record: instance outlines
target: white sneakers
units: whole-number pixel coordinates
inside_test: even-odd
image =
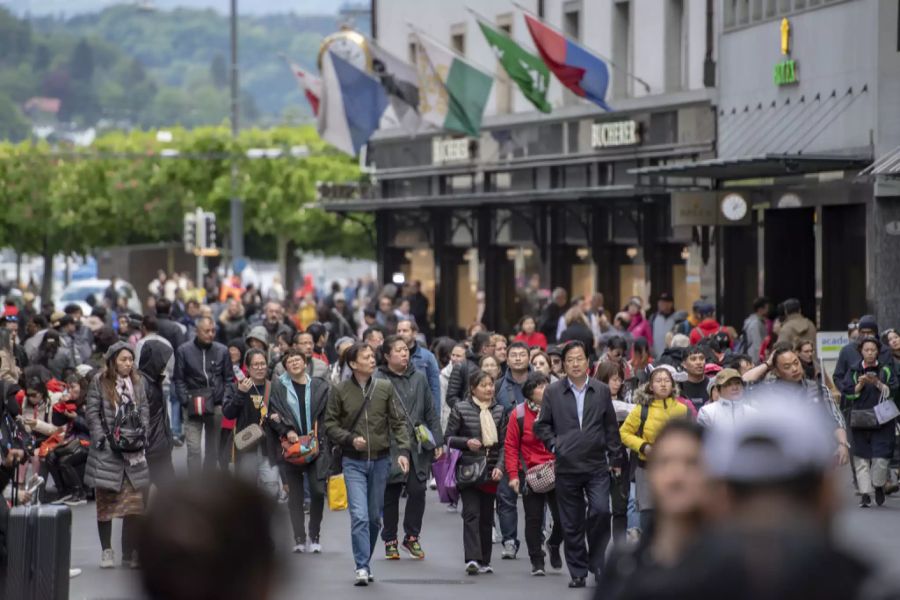
[[[479,574],[479,564],[475,561],[469,561],[466,565],[465,570],[467,574],[471,576]]]
[[[306,553],[307,549],[307,547],[306,542],[297,542],[293,548],[292,552],[295,553],[299,554]]]
[[[321,543],[309,541],[307,548],[307,552],[315,554],[319,554],[323,551]]]
[[[357,569],[355,572],[355,578],[354,585],[359,587],[360,586],[367,586],[370,580],[370,576],[367,569]]]
[[[100,565],[100,569],[110,569],[115,567],[115,553],[113,549],[102,550]]]

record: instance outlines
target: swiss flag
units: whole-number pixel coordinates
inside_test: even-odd
[[[310,73],[301,67],[292,62],[290,67],[306,97],[310,105],[315,116],[318,116],[321,94],[322,96],[322,84],[321,79]]]

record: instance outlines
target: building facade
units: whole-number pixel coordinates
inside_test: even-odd
[[[864,168],[900,147],[900,36],[898,2],[874,0],[528,0],[522,5],[611,62],[610,113],[576,98],[553,79],[549,92],[552,114],[536,112],[504,74],[463,3],[430,3],[425,11],[420,0],[373,1],[373,31],[379,45],[413,62],[410,22],[496,77],[479,138],[433,133],[412,136],[400,131],[379,131],[369,144],[368,157],[376,183],[368,196],[323,198],[322,204],[330,210],[375,212],[381,280],[419,279],[432,302],[437,332],[455,334],[475,320],[508,332],[520,315],[534,311],[534,288],[565,287],[573,296],[604,292],[608,309],[617,310],[633,295],[651,303],[662,292],[671,292],[682,310],[700,296],[713,300],[723,321],[739,326],[756,296],[800,298],[804,312],[825,329],[844,329],[849,318],[875,311],[883,324],[900,323],[900,186],[895,174],[872,175]],[[522,15],[506,0],[481,0],[478,13],[533,51]]]
[[[549,115],[537,111],[508,79],[463,3],[429,3],[427,10],[414,0],[373,1],[373,36],[382,47],[413,63],[415,58],[409,22],[496,76],[479,137],[471,138],[436,132],[411,136],[400,130],[379,131],[368,146],[368,160],[374,171],[374,192],[361,198],[327,196],[320,202],[331,211],[374,211],[382,281],[418,279],[432,302],[437,332],[455,334],[476,320],[500,331],[510,331],[520,315],[535,312],[535,290],[563,286],[574,296],[603,291],[611,308],[620,307],[633,295],[647,300],[663,291],[673,293],[683,307],[701,294],[702,251],[696,231],[671,226],[670,190],[665,186],[641,184],[632,169],[675,161],[693,161],[715,156],[714,23],[705,0],[531,0],[523,6],[612,62],[608,112],[577,98],[553,79],[547,96],[554,109]],[[505,30],[522,46],[534,50],[520,11],[506,0],[485,0],[473,5],[485,19]]]
[[[887,225],[899,218],[896,185],[860,173],[868,164],[900,145],[900,34],[897,3],[878,0],[725,0],[720,15],[716,159],[682,164],[659,165],[635,171],[645,186],[688,180],[712,192],[677,194],[676,203],[704,207],[695,223],[713,227],[718,249],[712,253],[719,282],[720,311],[729,323],[739,323],[753,297],[762,293],[778,301],[791,296],[800,299],[804,312],[826,330],[843,330],[850,318],[874,311],[885,324],[899,324],[897,272],[900,241]]]

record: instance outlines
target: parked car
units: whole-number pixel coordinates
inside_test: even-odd
[[[56,304],[60,310],[69,304],[76,304],[80,305],[84,314],[89,315],[92,309],[87,300],[92,294],[98,303],[102,303],[105,290],[110,286],[110,279],[86,279],[70,283],[64,290]],[[128,310],[135,313],[142,313],[142,306],[139,298],[133,286],[128,282],[121,280],[117,280],[116,290],[120,296],[125,296],[128,300]]]

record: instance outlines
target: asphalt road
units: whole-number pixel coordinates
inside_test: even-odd
[[[350,551],[349,516],[346,512],[331,513],[326,509],[322,538],[324,553],[320,555],[296,555],[285,553],[285,577],[277,598],[294,600],[299,597],[340,598],[356,596],[391,600],[411,594],[427,597],[431,600],[458,600],[463,596],[496,600],[520,600],[524,597],[552,598],[556,593],[575,598],[586,598],[590,592],[568,590],[567,570],[555,572],[550,568],[545,578],[531,578],[528,559],[523,547],[517,560],[500,560],[500,545],[494,545],[494,574],[469,577],[463,573],[462,525],[459,513],[449,513],[437,502],[436,492],[430,492],[421,541],[427,556],[424,561],[415,561],[404,555],[400,561],[384,561],[378,547],[372,568],[377,581],[365,589],[352,587],[353,565]],[[835,525],[835,533],[840,542],[862,553],[878,563],[900,584],[900,561],[894,560],[900,553],[900,494],[890,497],[883,508],[858,509],[848,487],[845,505]],[[93,504],[74,509],[72,566],[83,569],[83,574],[71,581],[70,597],[74,600],[140,599],[135,572],[122,567],[104,571],[98,568],[100,552]],[[120,523],[115,524],[113,539],[119,560]],[[290,542],[291,532],[284,522],[279,529],[283,534],[285,544]]]

